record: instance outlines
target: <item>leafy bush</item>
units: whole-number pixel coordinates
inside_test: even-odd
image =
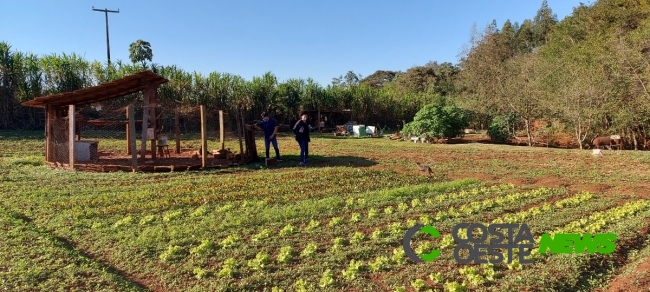
[[[515,117],[511,113],[507,115],[500,115],[495,117],[491,122],[488,128],[487,133],[491,140],[497,142],[504,142],[510,137],[514,136],[514,127]]]
[[[468,116],[463,109],[453,105],[447,106],[441,106],[434,104],[430,104],[425,106],[415,115],[414,120],[406,125],[403,130],[403,134],[420,135],[425,133],[430,136],[438,138],[454,138],[463,134],[463,129],[469,125],[469,120]]]

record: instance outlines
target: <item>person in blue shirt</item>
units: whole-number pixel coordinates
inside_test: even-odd
[[[259,130],[264,131],[265,144],[266,154],[266,158],[269,158],[269,147],[272,142],[275,152],[277,161],[280,162],[280,155],[279,148],[277,142],[277,134],[279,126],[275,120],[270,118],[269,117],[268,113],[264,112],[261,115],[264,120],[260,123],[255,125],[255,128]]]

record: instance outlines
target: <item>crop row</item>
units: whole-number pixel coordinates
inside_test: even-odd
[[[609,278],[607,274],[613,273],[616,266],[621,263],[620,259],[641,246],[646,236],[639,230],[648,227],[648,220],[650,216],[650,207],[641,207],[645,202],[633,202],[625,209],[618,209],[619,214],[618,218],[608,222],[595,232],[604,232],[616,234],[616,250],[610,254],[590,254],[578,251],[568,254],[545,255],[536,257],[535,263],[531,265],[525,265],[519,277],[507,275],[494,287],[495,291],[507,289],[507,287],[538,286],[541,282],[546,287],[560,287],[564,289],[588,291],[600,285]],[[579,233],[587,230],[583,229]]]
[[[564,233],[575,234],[594,234],[599,231],[604,227],[608,225],[646,210],[650,209],[650,200],[639,200],[637,201],[629,202],[621,206],[610,209],[606,211],[594,213],[587,218],[580,219],[576,221],[572,222],[565,226],[558,228],[550,233],[551,235]],[[552,255],[545,252],[541,255],[538,248],[534,248],[531,253],[534,259],[540,259],[547,258]],[[538,245],[541,238],[537,238],[534,243]]]
[[[250,272],[268,267],[272,261],[274,264],[295,263],[298,258],[308,258],[320,250],[314,243],[310,243],[301,250],[296,250],[291,246],[282,246],[275,257],[275,261],[271,260],[271,254],[264,251],[257,252],[254,259],[250,259],[246,265],[237,265],[234,257],[226,260],[216,276],[225,277],[235,275],[240,275],[247,266]],[[404,252],[401,248],[394,248],[391,256],[379,256],[370,261],[354,260],[338,274],[343,278],[349,280],[354,280],[364,271],[376,272],[386,270],[390,267],[396,267],[406,263],[406,258]],[[522,193],[511,194],[490,204],[488,208],[496,207],[500,204],[508,205],[526,198],[536,197],[551,194],[551,190],[544,188]],[[189,254],[195,254],[202,250],[206,251],[213,248],[230,249],[242,243],[238,235],[231,235],[217,244],[205,241],[197,247],[191,248]],[[339,251],[346,243],[358,244],[367,239],[365,234],[356,231],[347,242],[342,238],[335,238],[328,250],[335,252]],[[181,259],[188,252],[178,246],[172,246],[161,255],[161,260],[166,261]],[[265,229],[251,238],[251,242],[260,242],[269,240],[271,236],[270,230]],[[389,233],[395,235],[403,235],[404,225],[397,222],[389,227]],[[288,224],[278,233],[283,236],[296,233],[298,229]],[[377,229],[369,237],[373,240],[379,240],[386,235],[383,231]],[[467,209],[466,212],[474,212],[482,209],[478,206],[472,209]],[[336,219],[332,219],[333,225],[342,224]],[[459,215],[451,212],[455,215],[445,216],[440,220]],[[319,226],[312,225],[312,229]],[[310,231],[309,224],[306,229]],[[350,219],[354,219],[354,213]]]
[[[600,231],[606,226],[611,225],[633,216],[641,212],[650,210],[650,201],[640,200],[639,201],[629,202],[621,206],[608,209],[608,210],[594,213],[586,219],[579,219],[569,223],[552,231],[548,232],[549,234],[568,233],[573,233],[582,234],[589,233],[593,234]],[[535,237],[535,246],[530,253],[530,258],[534,260],[537,264],[529,265],[533,268],[543,268],[547,266],[542,264],[550,258],[554,258],[559,256],[545,253],[541,254],[539,250],[540,237]],[[529,266],[518,263],[518,249],[513,249],[513,262],[507,265],[509,269],[515,269],[519,270],[528,268]],[[588,256],[581,252],[577,252],[576,256]],[[508,279],[508,274],[505,278]]]
[[[5,210],[4,206],[0,208],[0,261],[0,289],[6,291],[72,290],[79,289],[89,291],[105,290],[122,291],[137,291],[137,288],[119,275],[112,273],[103,265],[88,258],[81,254],[50,234],[41,230],[30,222],[24,220],[20,214]]]
[[[162,209],[177,205],[194,205],[209,202],[217,203],[221,202],[255,198],[269,202],[289,202],[299,199],[310,199],[328,196],[335,193],[359,193],[363,191],[400,184],[415,184],[423,181],[417,177],[386,171],[369,170],[357,171],[334,169],[318,169],[321,179],[317,182],[312,182],[309,175],[297,172],[286,172],[274,174],[260,174],[243,177],[237,176],[221,175],[216,179],[209,177],[200,177],[196,180],[190,181],[177,179],[151,186],[146,189],[138,188],[115,193],[107,186],[106,192],[113,194],[99,196],[95,195],[100,189],[90,187],[87,195],[80,193],[73,196],[63,197],[52,203],[52,208],[83,208],[95,210],[100,214],[105,213],[123,213],[136,212],[149,209]],[[282,184],[274,183],[282,180]],[[381,185],[375,182],[382,181]]]
[[[469,266],[460,270],[460,273],[463,279],[459,282],[454,280],[445,282],[445,291],[464,291],[469,287],[473,287],[477,288],[487,284],[494,284],[493,278],[503,276],[499,271],[495,272],[495,266],[491,264],[482,264],[475,267]],[[578,206],[587,201],[592,199],[593,195],[587,192],[583,192],[572,197],[558,201],[554,204],[545,204],[540,207],[535,207],[513,214],[507,214],[499,218],[495,218],[492,222],[497,223],[522,223],[519,220],[525,219],[530,220],[537,216],[543,216],[548,213],[552,212],[556,209]],[[604,226],[629,217],[641,211],[649,209],[647,201],[639,201],[626,204],[625,206],[611,208],[606,211],[594,213],[589,219],[597,220],[592,224],[582,226],[594,233]],[[553,232],[578,232],[581,230],[576,229],[577,222],[585,223],[585,220],[577,220],[579,221],[570,222]],[[517,250],[515,249],[513,255],[513,262],[509,264],[505,264],[508,270],[521,270],[524,266],[517,262]],[[451,236],[443,238],[443,247],[448,248],[455,242]],[[438,272],[437,276],[431,275],[432,283],[437,284],[445,277]],[[540,259],[538,249],[533,249],[531,255],[535,258]],[[602,218],[610,216],[612,218],[603,224]],[[507,261],[507,255],[504,260]],[[467,272],[463,269],[469,269]],[[536,240],[537,245],[540,243]],[[444,244],[447,240],[447,245]]]
[[[147,215],[138,220],[132,215],[121,218],[113,223],[113,227],[120,227],[138,222],[142,226],[154,226],[158,224],[165,224],[165,226],[196,224],[193,218],[202,218],[211,224],[210,229],[215,230],[220,228],[212,223],[214,221],[225,227],[235,225],[240,228],[246,222],[253,226],[263,225],[268,226],[274,222],[286,221],[292,217],[300,220],[311,214],[326,214],[334,206],[338,206],[345,211],[337,211],[352,215],[349,222],[360,222],[363,218],[360,213],[355,211],[368,210],[368,218],[377,219],[382,213],[374,206],[381,205],[387,206],[383,213],[388,215],[397,212],[426,205],[434,208],[471,196],[477,196],[500,190],[504,191],[515,187],[510,185],[474,188],[468,191],[464,190],[457,192],[439,194],[433,198],[427,198],[423,200],[416,198],[412,199],[409,205],[403,202],[397,205],[393,203],[395,197],[408,195],[404,192],[425,192],[434,190],[435,185],[420,185],[409,188],[399,188],[391,191],[369,192],[358,198],[335,198],[318,201],[311,201],[303,207],[298,202],[294,207],[275,206],[269,206],[263,201],[254,202],[244,201],[240,205],[226,204],[210,209],[207,204],[202,205],[190,212],[181,209],[168,212],[161,215]],[[305,228],[312,229],[327,222],[321,222],[313,219]],[[342,223],[342,217],[333,217],[328,225],[333,226]],[[100,228],[102,224],[96,221],[94,228]],[[250,214],[245,218],[241,218],[241,213]]]
[[[326,227],[322,226],[320,222],[312,219],[307,225],[302,228],[302,231],[313,233],[317,233],[325,231],[333,227],[344,225],[345,222],[354,223],[361,221],[363,217],[360,213],[352,213],[347,221],[342,217],[334,217],[329,220]],[[546,193],[552,193],[547,189],[540,189],[528,192],[509,195],[506,200],[488,201],[491,203],[484,205],[477,205],[471,209],[461,209],[467,212],[476,212],[484,207],[487,208],[495,207],[499,204],[509,203],[523,198],[540,195]],[[447,214],[439,211],[435,219],[427,215],[421,216],[420,220],[428,224],[433,222],[433,220],[441,221],[461,214],[450,208],[451,212]],[[474,189],[475,191],[444,194],[436,196],[437,201],[465,196],[482,192],[488,192],[490,188]],[[273,232],[268,228],[264,228],[258,233],[250,237],[251,242],[259,242],[265,240],[269,240]],[[287,224],[277,233],[281,236],[288,236],[300,232],[299,228],[291,224]],[[395,209],[391,206],[386,207],[383,213],[387,214],[395,212],[406,212],[410,206],[404,203],[400,203]],[[114,223],[112,227],[116,228],[135,223],[135,219],[130,215]],[[396,222],[389,227],[390,233],[403,233],[404,228],[408,226],[403,223]],[[180,212],[174,212],[164,215],[161,221],[166,222],[175,220],[184,214]],[[375,208],[370,208],[366,214],[367,218],[373,219],[377,218],[381,213]],[[142,217],[138,224],[148,224],[157,219],[153,215]],[[206,214],[206,209],[198,208],[190,215],[195,216],[201,216]],[[423,205],[419,199],[412,199],[410,207],[415,208]],[[377,228],[371,237],[374,238],[380,238],[384,233]],[[235,234],[231,234],[226,240],[239,242],[239,235]],[[430,205],[434,204],[434,200],[426,199],[424,204]],[[415,225],[417,221],[410,219],[405,223]],[[356,232],[353,237],[359,237],[360,232]],[[506,185],[502,187],[503,189],[511,187]]]
[[[470,286],[480,286],[494,280],[501,275],[492,263],[478,266],[469,266],[459,269],[460,274],[465,280],[460,282],[452,281],[447,281],[443,283],[444,275],[440,272],[428,276],[434,284],[439,284],[443,285],[446,291],[463,291]],[[553,204],[545,203],[541,206],[536,206],[516,213],[503,215],[492,220],[492,223],[521,223],[525,220],[530,220],[537,216],[544,215],[560,209],[577,206],[594,198],[594,195],[588,192],[581,192],[571,197],[560,200]],[[448,249],[453,247],[455,242],[453,238],[449,233],[443,236],[441,247],[443,249]],[[426,286],[422,279],[416,279],[411,283],[412,287],[419,291]],[[504,264],[509,270],[520,269],[521,265],[514,260],[511,264]],[[467,234],[464,230],[460,230],[457,237],[467,239]],[[425,245],[426,247],[415,252],[421,252],[431,250],[431,246]],[[395,291],[404,291],[405,287],[398,287]]]

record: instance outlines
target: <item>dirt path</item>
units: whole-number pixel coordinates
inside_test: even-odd
[[[607,289],[603,290],[597,290],[595,291],[610,292],[617,292],[650,291],[650,256],[646,256],[642,261],[633,271],[628,274],[624,275],[620,275],[614,278],[614,280],[610,282]]]

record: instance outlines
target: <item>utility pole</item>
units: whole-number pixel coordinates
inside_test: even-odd
[[[115,13],[119,13],[119,9],[116,11],[104,9],[103,10],[99,9],[95,9],[93,5],[93,10],[96,11],[103,12],[105,13],[106,25],[106,29],[107,49],[108,63],[110,66],[110,52],[109,37],[108,18],[108,12]]]

